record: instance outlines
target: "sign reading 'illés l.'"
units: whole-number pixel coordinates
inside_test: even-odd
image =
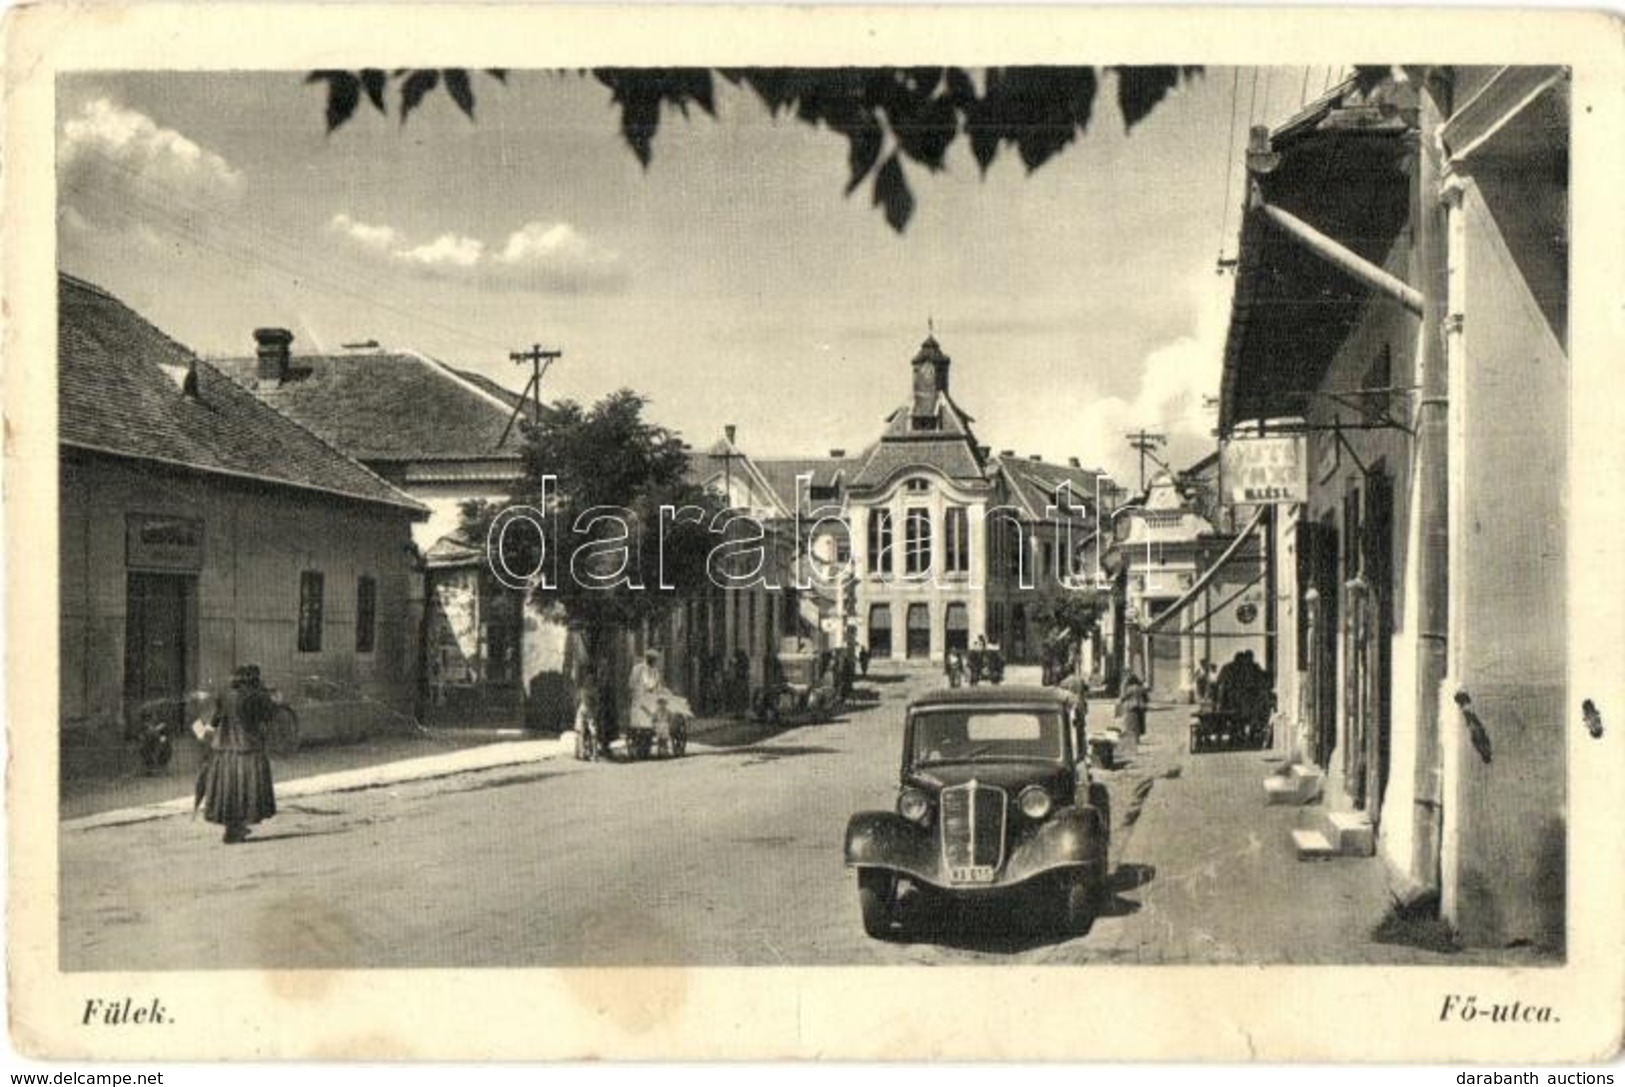
[[[1308,483],[1305,439],[1302,435],[1230,439],[1221,447],[1221,474],[1229,503],[1246,505],[1299,503],[1307,500]]]

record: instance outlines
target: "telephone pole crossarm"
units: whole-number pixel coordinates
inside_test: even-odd
[[[510,361],[517,364],[531,363],[532,373],[497,444],[499,448],[505,443],[528,397],[532,403],[532,426],[539,422],[541,411],[540,390],[543,377],[553,361],[562,357],[563,351],[559,349],[545,349],[539,344],[533,344],[529,350],[509,352]]]

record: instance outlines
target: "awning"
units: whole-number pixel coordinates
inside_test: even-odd
[[[1216,576],[1235,556],[1250,537],[1259,531],[1269,507],[1260,507],[1251,520],[1216,560],[1208,566],[1188,590],[1142,629],[1142,633],[1150,634],[1155,633],[1173,617],[1201,595]]]

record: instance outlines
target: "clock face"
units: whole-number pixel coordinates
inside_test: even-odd
[[[1245,625],[1251,625],[1256,619],[1259,611],[1254,603],[1242,603],[1237,609],[1236,613],[1236,617],[1239,622]]]

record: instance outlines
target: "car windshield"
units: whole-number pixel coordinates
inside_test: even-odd
[[[1060,713],[1050,708],[990,708],[984,709],[948,709],[923,711],[915,715],[913,723],[911,759],[914,765],[975,760],[1058,760],[1063,758],[1065,734]]]

